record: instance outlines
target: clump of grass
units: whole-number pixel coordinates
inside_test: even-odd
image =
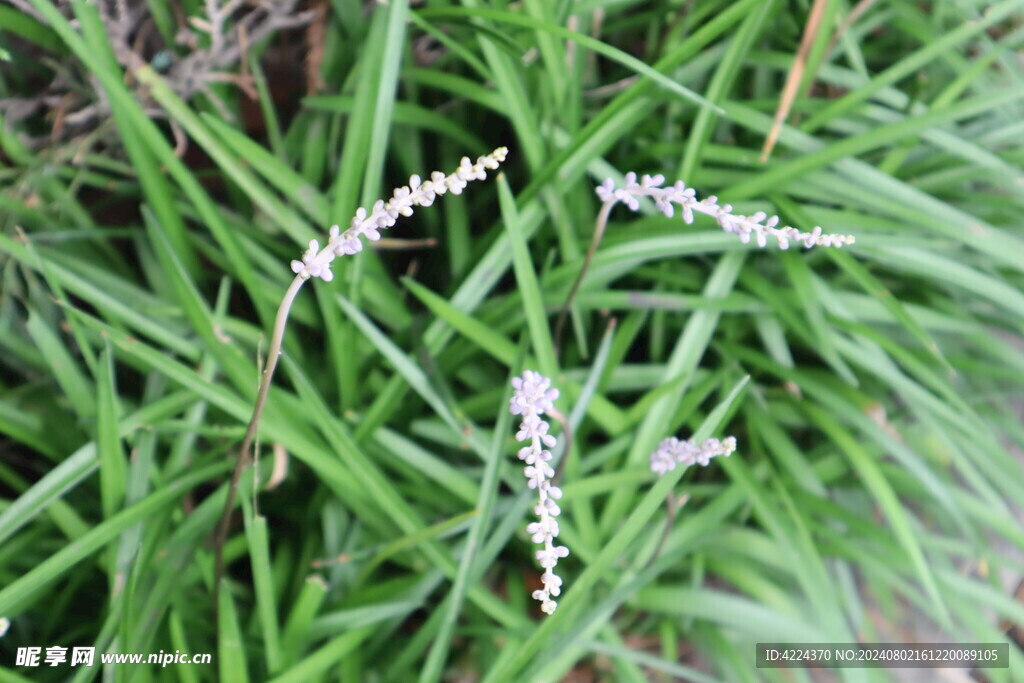
[[[207,52],[206,3],[184,3],[181,17],[158,3],[124,4],[136,19],[148,13],[158,34],[109,32],[113,4],[18,0],[35,11],[0,8],[0,267],[0,614],[11,621],[2,648],[87,645],[118,652],[214,652],[217,669],[173,669],[201,680],[557,680],[578,675],[628,681],[783,679],[754,665],[754,642],[843,642],[927,628],[957,642],[1013,641],[1024,618],[1012,592],[1022,572],[1020,418],[1012,397],[1022,395],[1021,143],[1017,0],[989,3],[795,3],[719,0],[696,3],[367,3],[324,3],[311,27],[256,41],[190,90],[178,88],[192,48],[174,40],[184,26]],[[517,538],[538,497],[512,465],[506,378],[536,367],[572,408],[558,434],[559,544],[571,548],[555,613],[535,621],[536,559]],[[503,180],[413,216],[416,249],[370,250],[323,265],[326,227],[424,168],[447,168],[497,130],[518,151]],[[228,529],[218,619],[211,619],[215,552],[208,542],[224,509],[233,457],[252,415],[257,349],[284,292],[303,271],[335,280],[295,298],[279,355],[289,381],[276,381],[258,428],[283,476],[274,491],[238,498],[244,525]],[[669,219],[650,195],[620,217],[592,188],[628,168],[660,170],[761,225],[726,233],[717,218],[672,201]],[[650,457],[666,434],[735,436],[743,457],[715,457],[712,467],[651,472]],[[819,240],[814,225],[858,238],[852,248],[780,249],[767,216]],[[223,2],[223,38],[244,41],[243,17],[265,10]],[[550,324],[569,298],[572,327],[556,351]],[[18,669],[27,678],[67,680],[69,668]],[[125,38],[140,40],[140,68],[121,63]],[[1015,643],[1009,668],[986,673],[1008,683],[1024,661]],[[285,265],[315,237],[319,242],[295,274]],[[776,117],[781,122],[769,162],[758,159]],[[90,107],[105,114],[80,127],[73,115]]]

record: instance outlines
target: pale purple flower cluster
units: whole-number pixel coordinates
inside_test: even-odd
[[[412,216],[414,206],[430,207],[436,198],[449,192],[455,195],[460,194],[470,181],[486,179],[488,170],[495,170],[506,157],[508,148],[500,147],[488,155],[479,157],[475,163],[467,157],[463,157],[459,166],[450,176],[435,170],[427,180],[422,180],[417,174],[411,177],[408,185],[395,189],[389,201],[378,200],[368,214],[365,208],[359,208],[344,233],[337,224],[330,228],[328,244],[321,250],[318,240],[312,240],[300,260],[292,260],[291,265],[293,272],[305,279],[316,276],[328,282],[334,278],[329,264],[338,256],[355,254],[362,250],[361,235],[373,242],[381,238],[380,231],[392,227],[400,216]]]
[[[668,437],[659,444],[658,448],[650,457],[650,466],[655,473],[662,475],[676,468],[677,464],[684,466],[692,466],[696,464],[707,466],[712,458],[719,456],[727,457],[736,450],[736,439],[730,436],[722,440],[714,438],[707,439],[698,445],[693,439],[682,441],[675,437]]]
[[[523,416],[516,440],[531,442],[519,450],[518,456],[526,465],[524,472],[530,488],[538,490],[538,504],[534,509],[539,520],[528,525],[526,530],[534,542],[543,544],[543,549],[537,551],[536,556],[540,565],[545,571],[541,578],[543,589],[534,590],[533,597],[541,603],[541,610],[547,614],[553,613],[557,606],[553,598],[561,593],[562,579],[553,572],[558,560],[569,555],[568,547],[553,544],[559,533],[557,518],[561,511],[556,501],[562,498],[562,490],[549,482],[556,474],[550,463],[553,454],[547,449],[555,446],[556,440],[548,431],[550,426],[540,416],[553,410],[553,401],[558,398],[559,391],[551,387],[551,380],[534,371],[526,370],[523,375],[512,380],[514,392],[510,402],[510,413]]]
[[[617,187],[612,179],[605,180],[595,191],[603,203],[613,203],[621,202],[634,211],[639,209],[638,197],[647,196],[653,198],[657,208],[667,217],[673,217],[675,210],[673,204],[680,207],[684,221],[689,225],[694,219],[694,212],[705,214],[715,219],[724,231],[737,234],[743,243],[748,243],[753,234],[759,247],[765,247],[769,236],[777,240],[780,249],[788,249],[790,242],[803,243],[804,247],[823,246],[841,247],[856,242],[853,235],[823,234],[821,227],[815,227],[812,232],[804,232],[792,227],[778,227],[779,218],[759,211],[750,216],[732,214],[733,208],[730,204],[719,205],[714,195],[698,202],[694,188],[687,188],[681,180],[669,187],[661,187],[665,181],[664,175],[644,175],[638,183],[636,173],[626,173],[624,187]]]

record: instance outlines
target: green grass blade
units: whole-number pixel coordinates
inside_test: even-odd
[[[527,318],[533,350],[536,355],[541,374],[551,378],[558,378],[558,363],[544,305],[539,282],[530,257],[526,240],[515,201],[504,175],[500,173],[497,178],[502,215],[511,246],[513,265]]]
[[[174,502],[194,486],[226,473],[228,468],[226,462],[197,469],[154,492],[138,503],[122,510],[96,526],[76,541],[67,545],[34,568],[0,590],[0,612],[14,616],[41,597],[41,591],[135,524]]]
[[[217,612],[218,616],[218,644],[217,663],[220,680],[228,680],[246,683],[249,679],[245,643],[234,601],[231,596],[230,587],[225,579],[219,592],[220,599]]]
[[[108,346],[101,355],[99,364],[102,374],[97,380],[97,447],[100,470],[101,488],[104,517],[112,518],[124,501],[127,477],[127,466],[117,427],[119,412],[112,350]]]
[[[481,18],[546,32],[575,42],[581,46],[602,55],[651,80],[669,91],[699,105],[720,113],[719,107],[629,54],[584,34],[564,28],[555,24],[503,10],[475,7],[473,8],[433,8],[421,10],[416,14],[428,19],[461,18]]]

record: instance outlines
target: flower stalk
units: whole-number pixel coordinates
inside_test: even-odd
[[[734,213],[732,204],[718,204],[718,197],[712,196],[700,201],[696,197],[696,191],[680,181],[669,187],[662,187],[665,181],[664,175],[644,175],[638,181],[636,172],[628,172],[624,178],[624,185],[619,188],[611,178],[607,179],[595,190],[602,203],[596,222],[593,236],[582,266],[559,313],[554,330],[555,348],[560,348],[562,331],[570,308],[587,273],[606,228],[611,211],[618,203],[624,203],[632,212],[640,209],[639,197],[650,197],[665,217],[674,217],[676,205],[680,208],[684,223],[693,224],[695,212],[713,217],[725,232],[737,234],[745,245],[753,236],[759,247],[766,247],[769,236],[777,241],[780,249],[787,250],[791,243],[801,243],[807,248],[818,246],[839,248],[856,243],[853,235],[825,234],[819,225],[810,232],[804,232],[789,226],[778,227],[781,219],[759,211],[749,216]]]
[[[311,278],[319,278],[328,282],[334,279],[330,264],[339,256],[356,254],[362,250],[361,237],[374,241],[381,240],[381,231],[393,226],[400,216],[411,216],[415,206],[430,207],[438,197],[448,193],[460,195],[470,181],[487,179],[487,171],[497,169],[506,157],[508,148],[500,147],[488,155],[478,157],[474,163],[467,157],[463,157],[458,168],[449,175],[436,171],[425,181],[415,174],[411,177],[408,185],[395,189],[390,199],[377,201],[368,213],[363,207],[358,209],[347,230],[342,232],[337,225],[331,227],[325,247],[321,249],[318,240],[312,240],[300,260],[293,260],[290,265],[295,277],[287,289],[276,314],[266,364],[263,370],[253,411],[240,447],[230,481],[225,505],[214,534],[215,562],[214,604],[218,606],[220,584],[224,573],[223,552],[230,526],[230,516],[237,498],[237,492],[243,473],[253,460],[253,446],[278,360],[291,307],[302,285]]]
[[[696,465],[707,466],[714,457],[729,457],[737,448],[736,437],[729,436],[724,439],[710,438],[698,444],[692,439],[682,441],[675,437],[669,437],[662,440],[655,452],[650,455],[650,469],[661,477],[678,466],[688,467]],[[668,538],[678,512],[689,501],[689,495],[684,494],[677,498],[670,491],[667,500],[667,514],[664,528],[655,549],[645,567],[650,567],[660,555]]]

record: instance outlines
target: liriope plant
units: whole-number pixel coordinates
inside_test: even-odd
[[[624,183],[620,188],[610,177],[595,189],[602,204],[596,220],[593,236],[581,269],[559,314],[553,334],[557,344],[560,340],[565,319],[603,236],[612,210],[621,202],[634,212],[640,209],[640,199],[646,197],[654,200],[656,207],[668,218],[674,217],[678,205],[684,223],[693,224],[697,212],[712,217],[725,232],[737,234],[745,245],[753,237],[759,247],[766,247],[769,238],[776,240],[780,249],[788,249],[791,243],[803,244],[807,248],[818,246],[839,248],[856,243],[853,235],[824,233],[821,227],[816,225],[811,232],[804,232],[789,226],[780,226],[780,218],[760,211],[748,216],[735,213],[731,204],[719,204],[716,195],[698,201],[694,189],[679,181],[668,187],[663,187],[666,178],[662,175],[643,175],[640,179],[634,171],[624,175]]]
[[[635,172],[626,173],[621,188],[608,178],[595,190],[602,202],[591,245],[556,324],[554,338],[559,341],[565,317],[597,249],[613,208],[621,202],[634,212],[640,208],[640,199],[646,197],[653,200],[657,209],[671,219],[679,208],[684,223],[693,224],[697,212],[712,217],[725,232],[736,234],[745,245],[753,238],[761,249],[773,238],[784,251],[794,242],[809,248],[816,246],[840,248],[856,242],[852,235],[824,233],[820,225],[807,233],[789,226],[780,226],[780,218],[761,212],[748,216],[735,213],[730,204],[720,204],[715,195],[699,201],[694,190],[681,181],[664,188],[665,177],[661,175],[638,177]],[[541,610],[547,614],[553,614],[557,606],[555,599],[561,592],[562,579],[553,572],[558,560],[569,555],[568,548],[553,543],[559,532],[557,518],[562,490],[551,482],[556,473],[550,463],[556,439],[548,433],[549,424],[540,417],[552,411],[559,392],[551,387],[551,380],[534,371],[528,370],[513,380],[514,391],[510,407],[512,413],[524,417],[515,439],[530,442],[519,450],[518,456],[526,465],[524,472],[529,481],[529,486],[538,491],[538,503],[534,510],[539,520],[527,525],[527,532],[535,543],[544,545],[535,555],[544,572],[540,580],[544,588],[534,591],[533,597],[541,602]],[[711,438],[697,444],[693,439],[681,440],[674,436],[665,438],[650,456],[650,469],[658,475],[663,475],[677,467],[707,466],[713,458],[730,456],[738,448],[735,437]],[[659,549],[664,541],[679,505],[670,494],[667,525]]]
[[[438,197],[448,194],[460,195],[470,181],[486,179],[488,171],[496,170],[506,157],[508,149],[500,146],[489,154],[478,158],[474,163],[467,157],[462,158],[459,167],[448,175],[436,170],[426,180],[414,174],[407,185],[395,189],[390,199],[377,201],[368,213],[365,208],[359,208],[345,231],[336,224],[330,228],[327,241],[322,249],[318,240],[311,240],[301,259],[291,261],[291,268],[295,276],[285,293],[276,314],[265,366],[261,376],[254,408],[240,447],[230,481],[227,499],[215,532],[215,592],[219,591],[220,581],[223,575],[223,550],[230,524],[230,513],[234,506],[241,477],[253,458],[252,450],[280,352],[289,314],[296,295],[308,279],[317,278],[329,282],[333,279],[331,264],[337,257],[356,254],[363,249],[361,238],[378,241],[382,231],[394,225],[400,216],[411,216],[415,206],[430,207]]]

